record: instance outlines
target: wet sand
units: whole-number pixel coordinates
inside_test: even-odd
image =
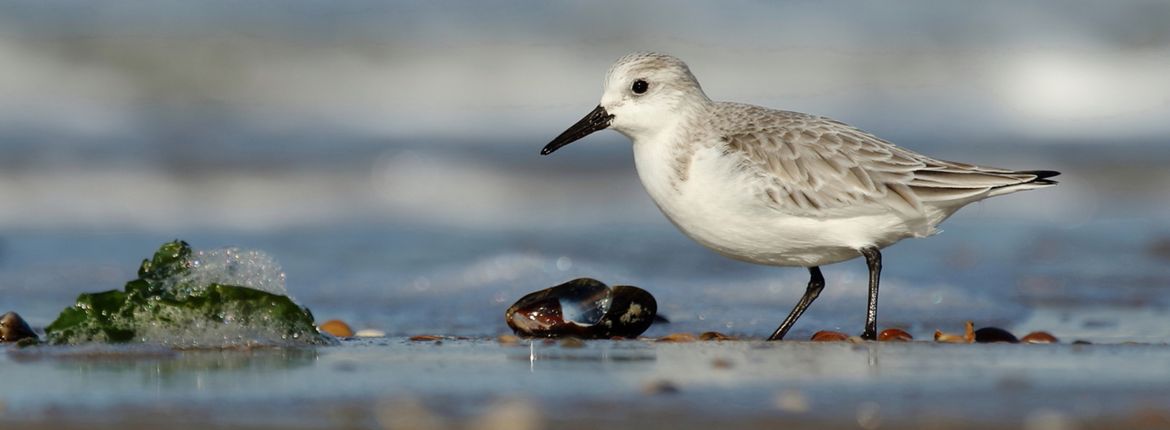
[[[734,341],[673,343],[647,341],[587,341],[582,348],[530,340],[511,345],[489,339],[449,339],[421,342],[398,338],[347,341],[338,347],[177,352],[149,347],[9,348],[0,358],[0,429],[103,428],[523,428],[911,428],[1156,428],[1170,426],[1170,346],[1149,344],[1041,345],[1016,344],[840,343]]]

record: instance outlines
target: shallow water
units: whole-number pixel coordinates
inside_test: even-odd
[[[147,426],[160,413],[172,414],[171,421],[216,425],[262,424],[267,428],[345,426],[360,428],[392,427],[393,421],[429,419],[450,424],[490,421],[501,408],[522,410],[514,425],[572,423],[577,426],[606,425],[628,428],[647,423],[641,413],[656,415],[659,422],[693,429],[710,420],[744,424],[791,421],[843,427],[944,422],[1010,427],[1041,419],[1076,422],[1106,419],[1118,422],[1170,401],[1170,349],[1165,345],[1048,345],[896,343],[771,343],[738,341],[668,344],[645,341],[591,341],[579,349],[536,341],[507,346],[488,339],[415,342],[400,338],[347,341],[342,346],[312,349],[273,349],[181,352],[135,347],[36,348],[10,351],[0,357],[0,379],[5,382],[0,423],[12,424],[38,420],[60,424]]]
[[[524,294],[585,275],[610,284],[638,285],[654,294],[670,324],[653,326],[648,336],[678,331],[717,331],[752,337],[766,337],[800,296],[808,274],[799,268],[774,268],[739,263],[714,254],[689,241],[663,220],[659,225],[613,225],[540,231],[513,229],[490,231],[412,226],[366,225],[284,230],[271,233],[195,231],[175,234],[206,250],[207,244],[236,245],[265,250],[285,268],[289,294],[312,310],[319,321],[338,317],[359,328],[375,328],[393,335],[429,334],[491,336],[506,332],[502,310]],[[885,250],[879,325],[905,327],[920,338],[938,329],[958,331],[966,320],[1022,332],[1044,329],[1060,337],[1103,341],[1154,341],[1170,338],[1170,328],[1159,321],[1170,303],[1170,275],[1165,258],[1151,252],[1167,226],[1155,221],[1097,221],[1070,227],[1035,221],[956,219],[937,237],[906,242]],[[18,311],[34,326],[45,326],[81,292],[116,288],[132,277],[136,263],[172,235],[134,232],[108,233],[53,231],[9,234],[4,237],[0,281],[5,286],[0,309]],[[865,316],[865,265],[857,260],[826,267],[827,289],[796,326],[793,338],[805,338],[816,330],[860,331]]]
[[[338,347],[179,352],[149,347],[9,348],[0,358],[0,425],[32,428],[198,426],[395,428],[423,423],[457,426],[505,420],[576,426],[707,428],[732,423],[744,427],[856,428],[875,425],[1016,426],[1075,423],[1106,428],[1145,419],[1163,420],[1170,397],[1170,358],[1166,259],[1155,251],[1167,226],[1163,221],[1094,219],[1068,226],[1035,220],[959,216],[937,237],[900,244],[886,251],[879,326],[904,326],[918,339],[929,339],[935,329],[959,333],[965,320],[1004,327],[1018,334],[1045,329],[1063,340],[1062,345],[816,344],[811,343],[709,342],[676,345],[639,341],[590,341],[581,349],[528,341],[518,346],[499,345],[493,337],[507,332],[502,310],[523,294],[583,275],[651,290],[670,323],[653,325],[646,336],[713,330],[759,340],[772,331],[799,296],[805,284],[805,271],[743,264],[719,257],[690,242],[664,221],[548,229],[479,229],[386,224],[343,225],[264,232],[191,230],[174,233],[196,244],[238,245],[268,251],[285,268],[288,292],[321,320],[336,318],[389,333],[389,338],[345,342]],[[12,232],[4,237],[2,307],[20,311],[35,327],[46,324],[81,291],[116,288],[133,276],[134,263],[171,235],[133,231],[115,232],[59,231]],[[859,332],[864,318],[864,264],[854,261],[825,268],[828,288],[789,336],[802,340],[818,329]],[[422,334],[468,336],[474,339],[414,343],[400,336]],[[1069,345],[1083,338],[1095,345]]]
[[[148,348],[11,350],[0,352],[0,427],[169,428],[188,426],[420,428],[535,417],[551,425],[720,428],[731,417],[742,427],[866,428],[970,421],[1054,429],[1071,420],[1105,416],[1105,428],[1135,427],[1108,420],[1154,404],[1152,417],[1166,417],[1166,346],[1170,331],[1170,158],[1164,4],[1006,3],[979,8],[940,2],[715,4],[699,2],[608,4],[590,10],[575,4],[444,4],[280,2],[112,2],[6,4],[0,19],[0,312],[16,310],[37,328],[47,324],[80,293],[120,288],[158,244],[180,237],[205,250],[231,246],[262,250],[285,270],[287,291],[321,321],[335,318],[390,334],[389,338],[314,349],[182,352]],[[1015,331],[1047,330],[1065,341],[1057,346],[835,345],[734,343],[667,345],[633,342],[589,342],[584,349],[504,347],[487,340],[506,332],[503,310],[522,295],[581,276],[648,289],[670,323],[652,326],[647,336],[712,330],[758,340],[772,331],[804,291],[806,270],[747,265],[715,255],[684,237],[660,215],[637,181],[626,139],[606,131],[545,158],[537,150],[597,102],[597,86],[610,60],[643,48],[669,51],[687,60],[713,98],[830,115],[929,156],[1011,168],[1060,170],[1060,186],[975,203],[944,224],[939,236],[887,248],[878,326],[901,326],[922,340],[938,329],[958,333],[966,321]],[[859,333],[865,310],[864,263],[854,260],[824,268],[827,289],[789,334],[797,340],[823,329]],[[657,379],[677,385],[676,395],[646,396],[642,389]],[[479,340],[410,343],[404,335],[469,336]],[[1077,338],[1110,345],[1069,346]]]

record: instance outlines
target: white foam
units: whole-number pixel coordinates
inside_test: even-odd
[[[286,276],[278,262],[271,256],[259,250],[243,250],[233,247],[205,251],[195,251],[188,272],[180,276],[171,278],[166,281],[167,288],[180,295],[190,294],[197,291],[183,291],[193,287],[197,289],[213,284],[241,286],[279,295],[287,295],[285,284]]]
[[[217,316],[218,320],[211,319],[200,310],[174,307],[162,307],[157,315],[140,308],[133,316],[137,342],[181,348],[215,348],[299,344],[309,340],[287,335],[287,325],[279,321],[256,317],[255,311],[238,308],[235,303],[227,302]],[[212,284],[242,286],[279,295],[287,295],[285,284],[286,276],[276,259],[262,251],[230,247],[213,250],[197,250],[192,254],[190,267],[186,273],[164,280],[163,285],[181,298],[195,294]]]

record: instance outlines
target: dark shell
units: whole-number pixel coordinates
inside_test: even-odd
[[[978,329],[974,332],[975,336],[975,342],[980,343],[993,343],[997,342],[1018,343],[1019,341],[1013,334],[1003,329],[995,327],[986,327]]]
[[[0,342],[16,342],[26,338],[37,339],[37,336],[31,328],[19,315],[14,312],[8,312],[0,316]]]
[[[656,300],[647,291],[631,286],[616,286],[611,288],[596,280],[588,278],[580,278],[553,287],[526,295],[506,310],[505,317],[507,323],[517,335],[532,337],[562,337],[569,336],[587,339],[608,339],[614,337],[635,338],[649,328],[654,321],[657,308]]]

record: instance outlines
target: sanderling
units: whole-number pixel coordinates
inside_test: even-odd
[[[600,105],[541,149],[544,156],[599,129],[613,128],[632,140],[637,172],[647,192],[667,218],[690,238],[725,256],[757,264],[808,267],[811,277],[804,295],[768,340],[780,340],[825,287],[820,266],[864,256],[869,270],[869,296],[863,339],[876,339],[876,311],[882,249],[905,238],[930,236],[937,225],[966,204],[999,195],[1055,185],[1055,170],[1016,171],[934,159],[893,145],[871,134],[830,118],[709,99],[685,63],[673,56],[655,53],[634,53],[621,58],[606,73]]]

